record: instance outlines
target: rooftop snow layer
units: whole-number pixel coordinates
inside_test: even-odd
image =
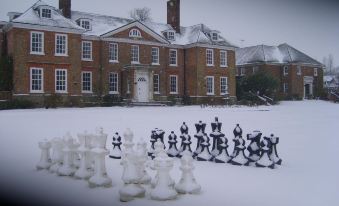
[[[322,66],[322,64],[307,55],[296,49],[287,44],[282,44],[278,46],[273,46],[261,45],[243,48],[236,49],[236,64],[241,65],[255,63],[297,63],[310,64],[320,66]]]

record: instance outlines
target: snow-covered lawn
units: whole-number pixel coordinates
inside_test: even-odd
[[[315,206],[339,206],[339,137],[338,133],[339,123],[339,105],[321,101],[305,101],[303,102],[282,102],[279,106],[263,107],[202,108],[198,106],[182,107],[86,108],[82,109],[40,109],[30,110],[0,111],[0,161],[1,165],[0,178],[1,196],[22,201],[32,200],[53,203],[57,205],[142,205],[146,206],[167,205],[192,205],[235,206],[239,205],[282,206],[292,205]],[[240,167],[227,164],[218,164],[207,162],[195,162],[195,177],[202,187],[202,193],[198,195],[180,195],[177,200],[165,202],[151,201],[148,195],[143,199],[139,199],[126,203],[119,203],[118,189],[123,185],[121,180],[122,168],[117,160],[106,159],[108,175],[113,179],[113,187],[90,189],[87,182],[70,178],[59,177],[46,171],[36,171],[35,166],[41,156],[37,145],[40,139],[47,138],[62,137],[68,130],[74,135],[85,130],[92,132],[99,126],[103,127],[105,132],[110,135],[106,146],[110,146],[111,138],[115,132],[123,133],[126,128],[131,128],[135,135],[135,139],[142,138],[148,141],[153,128],[157,127],[166,130],[166,138],[172,129],[179,135],[179,128],[184,120],[188,124],[192,137],[195,132],[193,124],[201,120],[208,123],[207,132],[211,132],[210,123],[216,115],[223,124],[222,130],[231,141],[233,137],[232,130],[238,122],[246,134],[258,129],[266,135],[273,133],[281,139],[278,148],[279,155],[283,160],[283,165],[275,170],[250,167]],[[171,173],[174,180],[178,181],[180,177],[179,166],[180,162],[176,159],[174,168]],[[233,145],[230,141],[229,153]],[[195,149],[195,141],[191,147]],[[154,171],[149,171],[152,176]]]

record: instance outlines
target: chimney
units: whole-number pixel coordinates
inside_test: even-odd
[[[169,0],[167,3],[167,24],[170,24],[177,33],[180,33],[180,0]]]
[[[71,17],[71,0],[59,0],[59,8],[62,12],[63,16],[70,19]]]

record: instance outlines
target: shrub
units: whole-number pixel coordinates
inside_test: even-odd
[[[13,87],[12,85],[13,79],[13,62],[11,57],[3,56],[5,57],[0,57],[0,91],[11,91]]]
[[[15,100],[15,99],[13,100],[0,102],[0,110],[4,110],[17,109],[28,109],[35,108],[35,104],[33,102],[26,100]]]
[[[45,98],[45,107],[46,109],[51,108],[56,108],[56,107],[61,105],[62,103],[62,97],[60,95],[56,94],[51,94],[53,95],[47,96]]]
[[[121,105],[122,99],[119,95],[105,95],[102,100],[101,106],[108,107],[114,106],[118,106]]]

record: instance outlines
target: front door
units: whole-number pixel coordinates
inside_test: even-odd
[[[310,94],[310,84],[305,84],[304,87],[305,87],[304,89],[305,93],[304,91],[305,95],[305,98],[308,98]]]
[[[148,79],[147,75],[139,75],[137,78],[137,92],[136,97],[137,95],[137,101],[140,102],[149,102],[149,86]]]

